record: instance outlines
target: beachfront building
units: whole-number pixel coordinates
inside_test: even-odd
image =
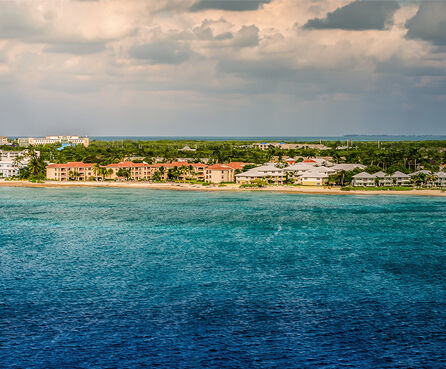
[[[391,186],[395,185],[399,186],[410,185],[410,176],[398,171],[391,175],[387,175],[381,171],[373,174],[370,174],[366,172],[362,172],[353,176],[352,179],[352,185],[355,186],[362,187],[385,186]]]
[[[8,138],[5,136],[0,136],[0,145],[7,145],[8,143]]]
[[[180,174],[179,175],[181,180],[193,179],[200,181],[205,181],[206,171],[207,165],[202,163],[194,163],[178,161],[177,162],[167,163],[159,163],[155,165],[159,166],[163,166],[166,170],[167,175],[169,170],[176,168],[180,170]]]
[[[400,186],[408,185],[410,182],[410,176],[406,174],[399,171],[396,171],[395,173],[390,176],[393,182],[393,184]]]
[[[89,137],[73,136],[45,136],[47,137],[33,138],[35,137],[19,138],[18,141],[19,146],[26,147],[32,145],[36,145],[57,144],[62,143],[81,144],[88,148],[89,144]]]
[[[309,171],[305,172],[298,177],[298,183],[303,185],[306,186],[319,186],[327,184],[329,175],[326,173],[320,171],[314,170],[313,171]]]
[[[246,165],[250,165],[253,163],[237,162],[231,162],[224,165],[227,165],[235,170],[239,170],[239,171],[243,170],[243,169]]]
[[[135,180],[151,180],[157,171],[158,172],[160,179],[164,180],[168,179],[169,174],[169,170],[175,168],[179,169],[178,173],[178,179],[183,180],[189,179],[204,180],[205,178],[205,170],[207,166],[205,164],[197,163],[179,162],[150,164],[144,163],[122,162],[107,165],[106,168],[113,171],[107,178],[114,179],[118,179],[118,172],[120,169],[128,171],[129,175],[128,179]]]
[[[299,162],[284,168],[284,171],[289,173],[295,176],[298,176],[304,173],[310,171],[314,169],[314,165],[309,163],[307,163]]]
[[[259,167],[253,168],[245,172],[235,175],[237,185],[238,184],[248,184],[252,183],[256,180],[264,180],[270,183],[275,184],[283,184],[286,179],[286,174],[285,170],[281,168],[277,168],[274,164],[270,163]]]
[[[237,162],[229,162],[231,163],[219,164],[211,165],[206,168],[206,176],[205,181],[210,183],[235,182],[235,175],[236,171],[242,171],[245,166],[251,163]]]
[[[75,162],[69,162],[62,164],[51,164],[47,166],[46,178],[50,180],[64,181],[73,180],[79,180],[83,181],[93,179],[99,179],[99,174],[97,168],[95,168],[95,164],[91,163]]]
[[[122,173],[123,171],[127,171],[129,179],[136,180],[147,180],[151,179],[151,178],[154,173],[155,169],[150,165],[146,163],[136,163],[129,161],[125,161],[123,162],[110,164],[104,167],[109,171],[106,178],[109,179],[116,179],[120,177],[117,173]]]
[[[0,150],[0,177],[6,178],[18,176],[21,169],[27,166],[30,159],[28,155],[29,154],[27,150],[19,151],[14,151]],[[40,152],[36,151],[35,154],[40,157]]]
[[[337,171],[330,167],[323,166],[319,166],[314,163],[308,163],[300,162],[284,168],[284,170],[288,175],[289,178],[294,178],[297,182],[301,182],[301,177],[305,174],[310,172],[313,174],[317,173],[326,175],[328,178],[328,176],[336,173]]]
[[[444,172],[435,172],[434,175],[436,179],[434,184],[439,187],[446,187],[446,173]]]
[[[103,180],[108,179],[112,180],[124,177],[131,180],[151,180],[156,172],[160,174],[160,179],[165,180],[169,178],[169,169],[182,169],[177,172],[177,179],[183,180],[190,179],[203,180],[204,182],[206,165],[199,163],[195,163],[179,162],[150,164],[144,163],[136,163],[128,161],[110,164],[105,166],[98,166],[97,164],[77,162],[71,162],[63,164],[51,164],[47,166],[47,179],[63,181],[68,180],[84,180],[99,179]]]
[[[3,178],[7,178],[14,177],[19,175],[20,167],[16,165],[12,162],[6,162],[0,161],[0,177]]]
[[[393,184],[393,180],[390,176],[385,173],[381,171],[380,171],[373,174],[372,175],[375,179],[375,186],[392,186]]]
[[[366,172],[362,172],[357,174],[352,177],[352,185],[356,187],[369,187],[376,186],[375,181],[375,176]]]
[[[215,165],[207,166],[206,171],[205,182],[211,183],[234,182],[235,169],[226,164],[213,164]]]

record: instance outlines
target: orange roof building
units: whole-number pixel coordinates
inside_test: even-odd
[[[228,164],[214,164],[206,168],[206,174],[205,181],[209,183],[235,182],[234,181],[235,169]]]

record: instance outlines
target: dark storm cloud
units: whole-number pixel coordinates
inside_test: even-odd
[[[232,11],[250,11],[259,9],[262,5],[270,2],[270,0],[199,0],[189,9],[192,11],[201,11],[203,10],[214,9]]]
[[[163,41],[156,41],[146,44],[140,45],[136,45],[130,48],[129,53],[132,58],[146,60],[150,64],[181,64],[193,55],[193,51],[188,47],[174,41],[165,40]]]
[[[443,46],[446,45],[446,2],[437,1],[439,2],[430,1],[421,3],[419,9],[414,17],[407,21],[406,26],[408,30],[406,37],[409,39],[419,39],[432,42],[434,44]]]
[[[358,0],[327,14],[326,18],[318,18],[310,19],[303,27],[307,29],[333,29],[356,30],[383,30],[396,10],[400,8],[397,1],[393,0],[385,1],[362,1]]]

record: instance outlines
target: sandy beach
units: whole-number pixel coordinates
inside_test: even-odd
[[[367,191],[359,190],[343,191],[338,187],[294,186],[278,185],[280,186],[269,186],[261,188],[242,188],[236,184],[225,184],[224,186],[214,185],[204,186],[200,184],[180,183],[158,183],[136,182],[94,182],[90,181],[86,182],[79,181],[73,182],[45,181],[41,183],[34,183],[27,181],[8,181],[0,180],[0,186],[13,187],[56,187],[60,188],[67,187],[89,187],[112,188],[124,188],[162,190],[197,191],[213,192],[216,191],[222,192],[229,191],[261,191],[285,193],[307,194],[342,195],[405,195],[428,196],[435,196],[446,197],[446,191],[425,189],[421,190],[397,191],[381,190],[383,191]]]

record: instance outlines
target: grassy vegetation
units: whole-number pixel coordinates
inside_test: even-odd
[[[345,186],[340,189],[343,191],[359,190],[362,191],[409,191],[415,189],[412,187],[403,186],[385,187],[387,186],[379,187],[361,187]]]

